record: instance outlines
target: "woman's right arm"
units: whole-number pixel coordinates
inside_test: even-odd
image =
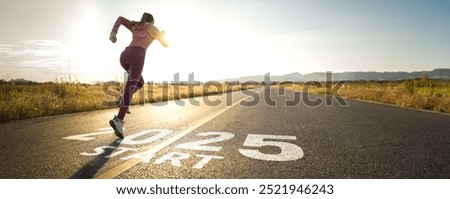
[[[119,16],[116,21],[112,29],[112,32],[117,33],[120,26],[121,25],[125,26],[125,27],[131,31],[131,30],[133,23],[127,19],[121,16]]]
[[[133,25],[133,23],[127,19],[121,16],[119,16],[114,25],[110,34],[110,39],[114,44],[117,40],[117,37],[116,37],[118,30],[121,24],[122,25],[124,26],[131,31],[131,29]]]

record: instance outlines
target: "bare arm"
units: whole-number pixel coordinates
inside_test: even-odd
[[[163,31],[161,31],[161,36],[158,38],[157,39],[163,46],[167,48],[169,45],[169,44],[165,38],[165,32]]]

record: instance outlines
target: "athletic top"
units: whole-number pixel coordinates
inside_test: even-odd
[[[128,29],[132,32],[132,40],[129,46],[130,47],[135,46],[142,47],[146,49],[147,49],[154,39],[157,39],[162,45],[167,47],[168,45],[166,41],[164,40],[164,36],[158,28],[152,24],[147,22],[141,23],[134,23],[125,18],[121,16],[116,20],[116,21],[112,29],[113,32],[117,33],[120,26],[121,25],[125,26]]]

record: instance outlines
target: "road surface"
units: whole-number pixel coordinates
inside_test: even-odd
[[[313,95],[297,98],[292,91],[281,92],[275,88],[261,89],[188,99],[180,101],[163,102],[131,107],[132,113],[125,117],[125,140],[117,139],[107,123],[118,110],[112,109],[27,120],[0,124],[2,156],[0,162],[0,178],[35,179],[97,178],[158,179],[164,178],[251,179],[289,179],[293,178],[324,179],[343,179],[348,178],[365,179],[392,178],[423,179],[450,178],[450,115],[400,108],[386,105],[350,100],[343,100],[337,98]],[[298,103],[291,104],[294,99],[300,99]],[[199,102],[197,106],[188,100]]]

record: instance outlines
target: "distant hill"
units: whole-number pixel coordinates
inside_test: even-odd
[[[22,85],[26,85],[37,84],[37,82],[35,82],[21,78],[19,79],[12,79],[8,81],[4,80],[5,79],[0,79],[0,84],[9,84]]]
[[[361,80],[398,80],[413,79],[420,78],[425,76],[429,78],[438,79],[450,79],[450,69],[436,69],[432,71],[405,72],[352,72],[332,73],[332,81],[343,80],[348,80],[352,81]],[[302,82],[311,81],[326,81],[326,72],[316,72],[308,74],[293,73],[289,74],[280,76],[271,76],[271,81],[279,81],[277,82],[288,81]],[[257,76],[248,76],[236,78],[230,78],[222,81],[237,81],[241,82],[250,81],[264,81],[264,77],[262,74]]]

